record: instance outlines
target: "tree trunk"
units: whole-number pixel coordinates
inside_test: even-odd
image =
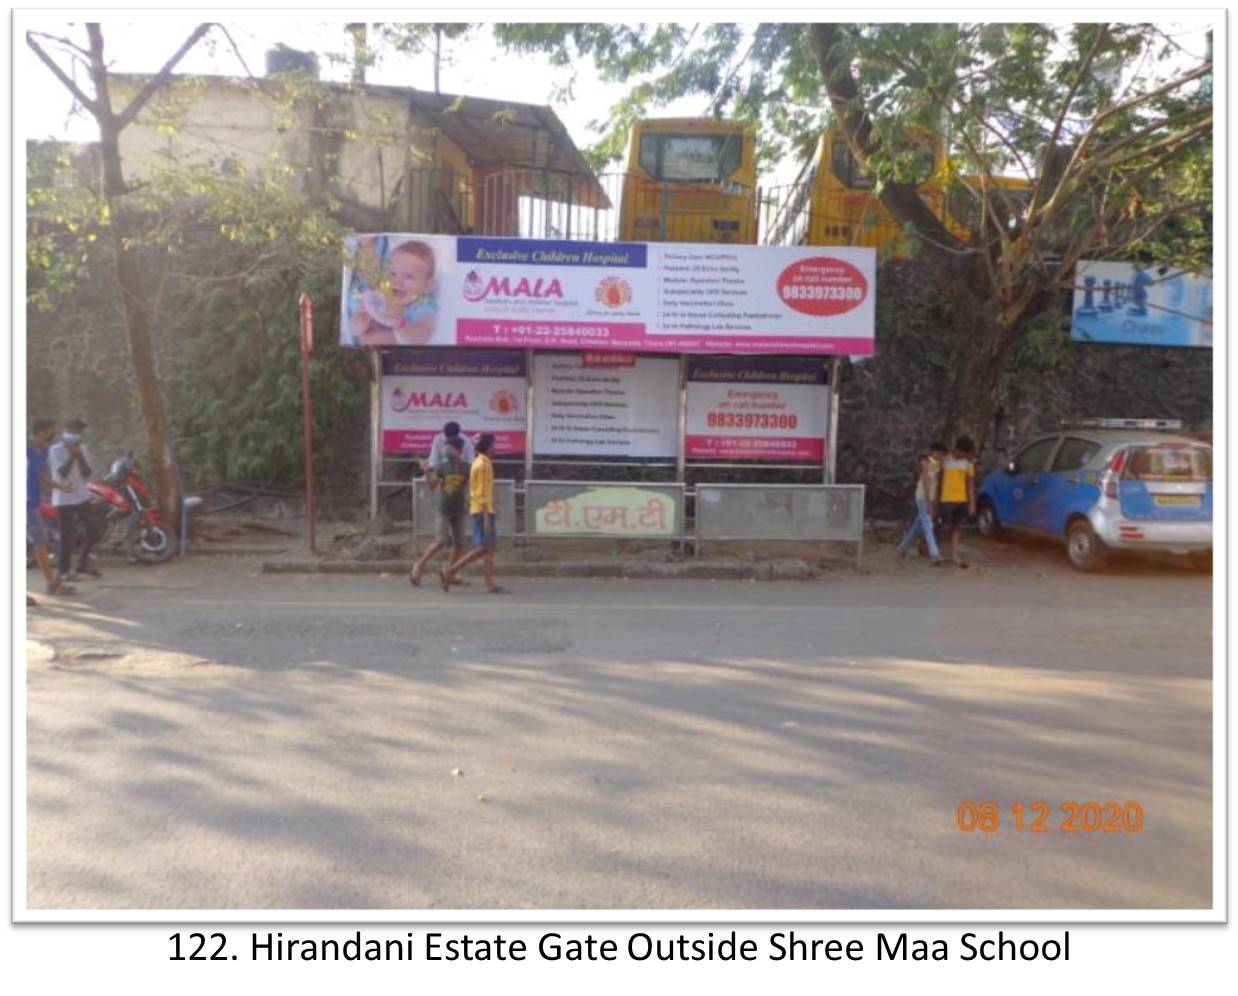
[[[997,392],[1022,323],[1006,325],[996,302],[989,296],[969,292],[967,283],[957,283],[954,298],[954,333],[956,337],[953,381],[951,385],[947,422],[948,443],[952,445],[957,436],[970,435],[979,455],[994,434],[994,419],[997,408]]]
[[[140,271],[129,243],[135,232],[124,199],[126,191],[119,146],[120,125],[111,107],[106,68],[102,58],[102,37],[92,24],[91,36],[97,107],[96,117],[100,128],[100,147],[103,170],[103,197],[109,211],[118,283],[125,315],[128,343],[135,376],[135,384],[146,433],[150,466],[161,516],[173,531],[179,529],[181,489],[168,440],[167,420],[156,372],[147,316],[147,304]]]
[[[118,285],[124,305],[129,347],[138,397],[146,434],[151,470],[161,515],[173,531],[179,529],[181,488],[168,441],[167,419],[155,370],[153,350],[147,321],[145,296],[140,273],[131,251],[125,247],[128,226],[122,221],[125,209],[118,206],[109,198]]]

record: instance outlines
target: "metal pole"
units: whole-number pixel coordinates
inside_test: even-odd
[[[526,482],[533,477],[534,443],[533,445],[534,417],[533,413],[535,400],[533,350],[530,348],[525,350],[526,372],[526,432],[524,460],[524,473]]]
[[[310,379],[310,358],[313,347],[313,307],[311,298],[303,293],[299,298],[300,316],[300,341],[302,384],[303,430],[304,446],[306,505],[308,525],[308,547],[310,552],[316,552],[316,499],[314,477],[314,457],[312,423],[312,401]]]
[[[372,380],[371,384],[370,425],[371,432],[370,447],[370,522],[376,521],[378,517],[378,493],[382,454],[381,445],[381,358],[379,349],[373,349],[370,354]]]
[[[837,356],[830,357],[828,395],[828,415],[826,444],[827,448],[824,469],[824,483],[829,484],[836,483],[836,466],[840,400],[840,391],[839,374],[840,362]]]
[[[686,384],[687,356],[681,353],[678,358],[678,428],[676,466],[676,481],[684,484],[686,476],[686,425],[687,417]]]

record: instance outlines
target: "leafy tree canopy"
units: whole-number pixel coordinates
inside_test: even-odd
[[[1183,40],[1198,42],[1200,32],[1148,24],[951,23],[933,24],[499,25],[497,40],[518,52],[546,52],[557,65],[589,60],[603,79],[630,84],[626,96],[613,107],[593,155],[598,162],[618,158],[630,122],[684,96],[701,95],[705,112],[748,120],[760,128],[759,154],[766,165],[789,153],[806,153],[827,125],[843,138],[883,204],[953,294],[955,321],[964,331],[953,367],[954,424],[984,438],[995,403],[993,392],[1003,364],[1028,324],[1072,281],[1078,260],[1110,257],[1158,261],[1195,269],[1210,269],[1212,144],[1211,51],[1191,52]],[[936,175],[957,215],[933,204],[922,176],[925,144],[934,152]],[[951,224],[949,216],[967,218],[966,226]]]

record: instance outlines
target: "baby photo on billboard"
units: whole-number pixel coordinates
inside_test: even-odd
[[[436,295],[436,260],[433,247],[425,241],[384,235],[357,237],[346,306],[348,335],[357,346],[415,346],[428,344],[435,332],[438,306]]]

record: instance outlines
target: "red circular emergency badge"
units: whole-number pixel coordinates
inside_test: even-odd
[[[796,261],[784,269],[778,278],[777,289],[781,301],[795,310],[809,315],[826,316],[842,314],[859,306],[867,298],[868,286],[863,273],[852,264],[837,258],[821,256]]]

